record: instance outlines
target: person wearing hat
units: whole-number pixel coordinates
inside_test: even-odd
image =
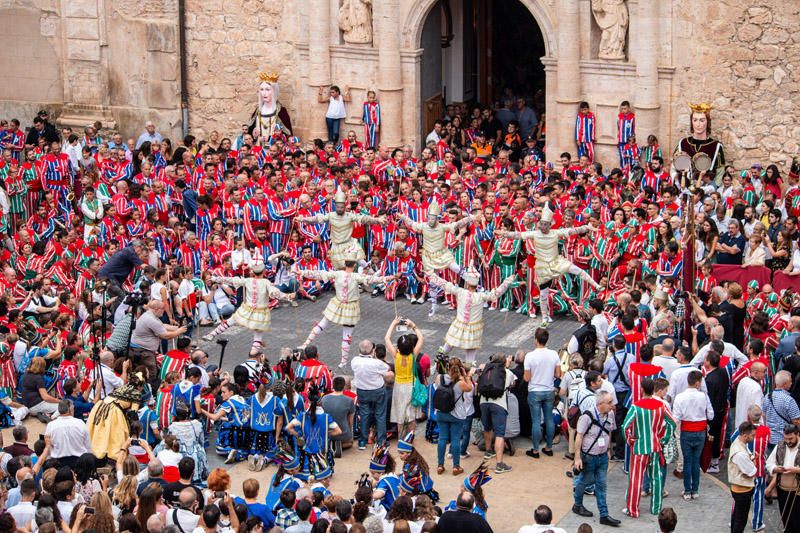
[[[278,465],[278,469],[271,481],[265,501],[267,508],[275,514],[282,506],[280,499],[281,493],[285,490],[295,492],[306,484],[302,480],[294,475],[300,471],[300,461],[298,457],[281,448],[275,455],[275,461]]]
[[[474,218],[471,214],[453,223],[442,223],[438,221],[441,214],[441,205],[434,201],[429,206],[427,213],[427,223],[416,222],[404,214],[398,213],[397,217],[413,231],[421,235],[423,243],[420,255],[424,270],[431,271],[447,269],[460,276],[464,273],[464,268],[459,265],[445,242],[446,232],[454,233],[462,227],[472,223]],[[429,316],[435,314],[438,304],[439,288],[431,284],[429,291],[431,303],[431,310]]]
[[[482,489],[482,486],[488,483],[492,479],[490,475],[489,467],[484,460],[468,477],[463,479],[463,485],[460,489],[460,494],[467,492],[474,496],[474,505],[471,512],[480,516],[485,519],[488,508]],[[457,504],[456,500],[452,500],[443,511],[453,511],[457,509]]]
[[[366,265],[364,250],[353,236],[353,227],[355,223],[367,225],[378,224],[382,226],[386,225],[386,216],[374,217],[363,214],[357,214],[350,212],[346,212],[347,196],[344,191],[338,190],[334,196],[335,212],[322,213],[307,217],[299,216],[294,219],[301,224],[319,224],[328,223],[330,228],[330,239],[329,260],[335,269],[343,269],[347,258],[354,250],[356,255],[355,260],[361,267]]]
[[[333,281],[335,296],[331,299],[323,312],[323,317],[312,329],[305,341],[299,348],[305,349],[316,337],[332,324],[342,325],[341,361],[338,367],[343,368],[347,363],[351,346],[353,330],[360,320],[360,284],[372,285],[400,279],[401,275],[379,276],[362,274],[355,272],[360,256],[363,260],[363,250],[353,239],[354,247],[349,250],[344,258],[344,270],[331,271],[315,270],[302,270],[298,268],[294,271],[298,277],[318,280],[325,282]]]
[[[427,494],[435,504],[439,499],[438,493],[433,489],[434,483],[429,473],[429,467],[423,456],[415,449],[414,445],[415,433],[410,430],[406,435],[398,440],[397,448],[399,456],[404,461],[402,469],[402,475],[399,486],[401,495],[406,494]]]
[[[483,303],[491,301],[495,301],[506,292],[515,279],[515,275],[509,276],[497,287],[491,291],[477,292],[480,277],[477,272],[471,268],[462,275],[465,282],[464,289],[443,279],[431,271],[426,272],[429,281],[441,287],[445,293],[454,295],[457,303],[456,315],[445,337],[445,342],[439,349],[440,353],[447,354],[455,347],[461,348],[465,351],[467,363],[474,363],[476,359],[476,351],[482,347],[483,326]]]
[[[533,239],[536,252],[536,259],[535,270],[540,292],[540,303],[542,315],[541,327],[545,327],[552,322],[549,310],[549,289],[553,281],[558,279],[567,273],[579,276],[584,281],[596,289],[600,289],[600,285],[583,270],[560,254],[558,248],[559,241],[572,235],[585,233],[593,229],[589,225],[576,228],[550,230],[554,214],[546,203],[542,210],[542,214],[535,230],[526,232],[509,232],[502,228],[498,230],[499,237],[526,240]]]
[[[374,483],[373,495],[373,500],[378,503],[388,512],[395,500],[400,494],[400,476],[394,473],[396,464],[394,459],[389,452],[389,446],[385,442],[384,444],[375,446],[373,450],[369,465],[369,473]]]
[[[222,320],[218,327],[202,338],[208,342],[229,328],[234,322],[253,331],[254,338],[250,352],[251,356],[263,350],[263,335],[271,329],[271,315],[269,305],[270,297],[286,301],[294,301],[295,293],[286,294],[277,289],[264,275],[265,267],[263,261],[255,261],[251,267],[252,277],[212,277],[212,282],[228,284],[236,288],[244,287],[244,293],[243,302],[230,319]]]

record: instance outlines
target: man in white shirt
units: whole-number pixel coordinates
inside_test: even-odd
[[[100,364],[99,371],[103,381],[103,388],[101,392],[101,399],[103,399],[109,394],[118,388],[122,387],[127,381],[127,371],[129,367],[129,361],[123,362],[123,374],[121,378],[114,373],[112,366],[114,363],[114,356],[112,352],[108,351],[103,351],[100,355]],[[90,393],[90,400],[94,402],[94,387]],[[93,370],[93,378],[97,380],[97,370]]]
[[[607,346],[608,332],[610,326],[606,317],[603,313],[604,307],[604,303],[599,299],[594,299],[589,302],[589,307],[588,311],[592,315],[590,323],[595,326],[597,338],[597,343],[598,353],[604,354]]]
[[[371,426],[374,424],[376,428],[377,444],[381,443],[385,440],[386,428],[386,395],[385,382],[393,378],[393,374],[388,365],[384,362],[374,357],[374,342],[364,339],[359,344],[359,354],[350,362],[353,373],[353,384],[356,389],[360,422],[360,433],[358,437],[358,446],[360,450],[365,450]]]
[[[35,515],[36,507],[33,503],[36,493],[36,481],[32,478],[22,480],[20,486],[21,502],[8,508],[8,512],[14,517],[18,528],[28,528]]]
[[[44,435],[51,438],[51,448],[50,457],[59,459],[62,466],[74,467],[79,457],[85,453],[92,453],[92,448],[88,430],[84,422],[74,417],[74,408],[71,400],[60,400],[58,407],[59,416],[47,425]]]
[[[153,122],[147,121],[145,127],[145,132],[142,133],[137,140],[135,146],[138,150],[144,142],[160,142],[164,139],[160,133],[156,132],[156,128]]]
[[[676,355],[679,366],[673,370],[669,380],[670,383],[667,394],[667,399],[671,406],[676,397],[688,387],[688,374],[697,369],[688,359],[687,355],[684,351],[679,350]],[[708,392],[704,380],[701,385],[701,391]]]
[[[548,331],[543,328],[537,328],[534,335],[537,348],[525,355],[524,366],[524,379],[528,384],[528,403],[530,408],[532,424],[532,448],[525,453],[529,456],[535,458],[539,457],[539,443],[541,439],[541,417],[544,412],[546,446],[543,450],[544,455],[553,456],[552,446],[554,433],[554,426],[552,414],[554,399],[554,380],[561,377],[560,361],[557,352],[546,347],[549,337]]]
[[[681,365],[675,357],[675,349],[676,351],[675,341],[671,338],[667,338],[660,344],[661,350],[661,355],[656,355],[653,359],[653,364],[661,367],[664,374],[667,380],[670,380],[673,371]]]
[[[534,512],[534,519],[535,523],[533,525],[523,526],[519,528],[518,533],[542,533],[546,532],[557,533],[566,533],[565,529],[553,525],[553,518],[552,511],[547,505],[539,505]]]
[[[747,356],[743,353],[734,345],[723,340],[725,331],[723,325],[717,325],[711,328],[709,335],[711,341],[698,350],[691,362],[695,366],[699,368],[703,365],[707,352],[711,349],[713,341],[718,341],[723,342],[724,348],[720,354],[726,356],[737,361],[740,365],[748,362]]]
[[[734,427],[738,427],[742,422],[747,421],[747,411],[751,405],[762,405],[764,396],[763,389],[761,384],[766,374],[766,368],[764,363],[756,362],[751,365],[750,371],[750,375],[741,380],[737,388]]]
[[[698,495],[700,474],[700,458],[706,439],[707,422],[714,418],[714,411],[707,394],[700,390],[703,377],[700,371],[694,370],[688,374],[688,387],[675,398],[673,413],[676,422],[680,427],[680,442],[684,460],[684,474],[683,478],[684,488],[683,496],[685,500],[697,499]]]
[[[194,531],[197,527],[199,522],[200,516],[196,514],[198,503],[196,493],[194,487],[186,487],[180,493],[179,500],[177,508],[171,509],[166,512],[166,526],[176,525],[183,532],[189,532]]]

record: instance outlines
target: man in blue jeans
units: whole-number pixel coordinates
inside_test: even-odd
[[[583,413],[577,423],[575,448],[577,452],[574,461],[574,471],[579,472],[573,479],[573,512],[581,516],[588,517],[593,516],[592,512],[585,508],[583,500],[587,486],[594,484],[595,495],[600,516],[600,524],[617,528],[621,522],[609,516],[606,498],[608,462],[608,454],[611,438],[611,432],[616,428],[614,416],[608,416],[613,408],[613,401],[610,393],[606,391],[599,391],[596,395],[596,404],[594,408]]]
[[[539,446],[541,439],[541,432],[542,416],[544,416],[546,445],[542,452],[549,456],[553,455],[552,446],[554,434],[554,425],[552,413],[554,403],[555,379],[562,377],[558,352],[546,347],[549,337],[547,330],[543,328],[537,328],[534,336],[537,348],[525,355],[524,364],[524,379],[528,384],[528,395],[527,399],[531,414],[532,426],[532,448],[525,453],[530,457],[539,458]]]
[[[700,479],[700,458],[706,439],[706,432],[708,421],[714,419],[714,411],[707,393],[701,390],[703,378],[700,371],[696,370],[690,372],[687,377],[688,387],[676,396],[673,407],[673,413],[676,423],[680,425],[680,443],[684,459],[684,474],[683,479],[684,487],[683,500],[697,499]]]
[[[368,440],[370,429],[374,425],[376,429],[376,444],[384,443],[386,436],[386,411],[387,407],[385,382],[392,379],[394,375],[389,365],[374,356],[375,346],[370,340],[364,340],[359,343],[359,354],[350,362],[354,377],[353,381],[356,391],[358,402],[359,427],[358,448],[364,451]]]

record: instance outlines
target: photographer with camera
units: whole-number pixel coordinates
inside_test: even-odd
[[[122,289],[122,285],[135,268],[145,263],[148,253],[141,240],[136,239],[131,244],[119,250],[99,269],[98,274],[99,279],[108,281],[108,290],[109,300],[114,299],[110,309],[110,314],[113,315],[119,305],[127,293]]]
[[[575,447],[577,452],[574,460],[573,475],[573,497],[574,503],[572,509],[574,513],[585,517],[592,516],[592,512],[585,508],[583,503],[584,492],[587,486],[593,483],[595,488],[595,494],[601,524],[612,527],[618,527],[621,522],[609,516],[606,500],[607,476],[609,458],[610,434],[616,427],[614,416],[611,415],[614,406],[611,394],[606,391],[599,391],[596,395],[596,405],[594,409],[586,410],[580,417],[577,424],[577,433]]]
[[[284,293],[297,293],[299,287],[299,283],[295,275],[292,271],[292,267],[295,261],[287,251],[282,251],[268,257],[267,261],[271,264],[275,272],[275,276],[273,284],[277,289]],[[297,303],[296,299],[292,299],[289,304],[293,307],[297,307]]]
[[[161,339],[168,340],[184,335],[188,329],[184,326],[176,326],[162,323],[161,317],[166,311],[162,300],[152,300],[145,306],[146,309],[137,320],[130,339],[130,352],[134,359],[147,368],[151,380],[158,380],[158,369],[156,361],[156,354],[160,347]]]

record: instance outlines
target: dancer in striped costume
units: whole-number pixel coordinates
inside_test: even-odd
[[[584,156],[588,157],[590,163],[594,161],[594,142],[596,142],[596,122],[595,115],[590,110],[589,104],[581,101],[576,119],[575,136],[577,147],[578,157]]]
[[[366,147],[377,147],[379,143],[379,137],[381,121],[381,114],[380,105],[377,101],[375,91],[371,90],[367,92],[367,100],[363,103],[362,120],[364,127],[364,137]]]
[[[617,141],[620,163],[620,168],[624,169],[632,167],[634,161],[630,160],[625,153],[625,146],[631,138],[635,136],[635,114],[631,111],[629,101],[626,100],[621,102],[617,119]]]
[[[363,251],[359,247],[357,251],[352,249],[345,258],[344,270],[336,271],[304,270],[296,269],[296,276],[328,282],[333,281],[336,294],[329,302],[323,313],[323,317],[312,329],[305,341],[300,347],[304,349],[321,333],[331,324],[336,324],[342,326],[341,360],[338,367],[343,368],[348,362],[353,330],[361,319],[359,285],[363,283],[369,285],[386,282],[399,279],[402,275],[398,274],[387,276],[366,275],[355,272],[360,251],[363,258]]]
[[[653,379],[646,378],[641,381],[644,398],[633,404],[629,410],[622,426],[628,444],[631,448],[632,453],[626,500],[626,515],[636,518],[640,515],[639,506],[645,472],[649,474],[652,486],[650,512],[656,516],[661,510],[663,493],[661,465],[663,461],[663,447],[670,439],[675,430],[676,424],[664,402],[652,397],[654,389]]]
[[[287,301],[294,301],[295,293],[286,294],[277,289],[264,275],[265,267],[263,261],[255,261],[251,267],[252,277],[212,277],[212,282],[228,284],[236,288],[244,287],[244,294],[243,303],[230,319],[222,320],[218,327],[210,333],[204,336],[204,340],[209,341],[229,328],[233,323],[237,323],[253,331],[253,343],[249,354],[254,355],[262,351],[264,346],[263,335],[271,329],[271,318],[269,304],[270,298]]]
[[[553,213],[547,204],[542,210],[542,215],[535,231],[521,232],[509,232],[504,229],[500,230],[500,237],[525,240],[533,240],[537,255],[535,267],[540,293],[540,306],[542,314],[541,326],[545,327],[552,322],[549,307],[549,292],[553,281],[558,279],[567,273],[578,275],[582,279],[597,289],[601,289],[599,284],[584,271],[558,253],[558,245],[560,240],[574,234],[585,233],[591,230],[591,226],[585,226],[578,228],[551,230]]]

